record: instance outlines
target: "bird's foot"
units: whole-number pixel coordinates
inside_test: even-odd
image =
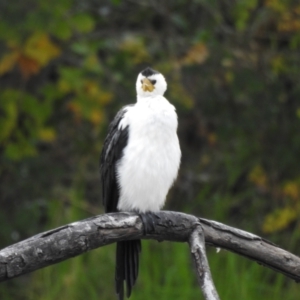
[[[148,212],[144,213],[139,213],[139,215],[142,220],[142,221],[144,228],[144,234],[149,234],[155,232],[156,217],[155,213],[151,212]]]

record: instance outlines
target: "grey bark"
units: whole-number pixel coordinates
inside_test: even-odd
[[[192,255],[195,265],[197,273],[198,280],[205,300],[220,300],[216,289],[213,282],[208,262],[206,254],[204,234],[200,223],[194,230],[191,234],[189,239],[189,243]]]
[[[261,264],[280,272],[297,281],[300,281],[300,258],[256,235],[216,222],[177,212],[161,211],[156,216],[155,230],[152,234],[143,235],[143,226],[140,217],[133,213],[114,213],[101,215],[66,225],[37,235],[3,249],[0,252],[0,282],[59,262],[81,254],[87,251],[119,241],[131,239],[155,239],[161,241],[166,240],[171,241],[188,242],[193,231],[200,223],[205,237],[206,244],[217,247],[226,249],[254,260]]]

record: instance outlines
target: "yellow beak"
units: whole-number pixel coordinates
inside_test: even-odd
[[[145,92],[147,91],[152,92],[154,90],[154,86],[150,81],[150,80],[146,78],[142,80],[142,88]]]

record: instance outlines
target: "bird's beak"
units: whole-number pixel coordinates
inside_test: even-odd
[[[143,91],[147,92],[146,91],[152,92],[154,90],[154,86],[150,81],[148,78],[146,78],[142,80],[142,87]]]

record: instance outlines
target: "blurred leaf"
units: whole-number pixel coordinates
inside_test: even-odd
[[[0,75],[4,74],[9,71],[11,71],[14,67],[17,61],[19,55],[18,51],[14,51],[12,52],[7,54],[3,56],[1,60],[0,61]]]
[[[257,0],[246,0],[242,1],[238,1],[236,6],[234,7],[234,11],[236,28],[240,31],[242,31],[246,29],[247,28],[247,24],[253,9],[257,6]]]
[[[82,33],[86,33],[91,31],[94,27],[95,26],[95,22],[93,18],[88,14],[84,13],[80,13],[82,14],[76,14],[76,15],[72,17],[72,22],[76,30],[77,30]]]
[[[49,128],[43,127],[45,128],[41,128],[38,132],[38,135],[39,139],[45,142],[51,142],[55,140],[56,138],[56,133],[54,129],[53,128]]]
[[[34,60],[42,67],[48,64],[50,60],[51,60],[59,56],[61,52],[60,48],[52,42],[47,34],[43,33],[35,33],[29,37],[25,44],[24,49],[24,54],[31,58],[33,60]]]
[[[264,169],[259,165],[255,165],[248,175],[248,180],[253,183],[260,188],[262,188],[264,189],[268,187],[268,180],[267,175]]]
[[[29,114],[33,120],[34,119],[38,124],[42,124],[45,119],[43,107],[42,103],[35,97],[29,94],[23,94],[21,99],[21,107],[22,111],[26,112],[28,116]]]
[[[72,89],[73,90],[78,90],[82,89],[83,85],[82,78],[83,80],[84,74],[83,70],[73,67],[62,67],[60,70],[60,75],[59,86],[62,91],[64,90],[68,91]]]
[[[203,42],[196,44],[190,48],[188,52],[184,58],[182,59],[182,63],[187,65],[194,64],[200,64],[204,63],[207,59],[209,55],[209,53],[207,47]]]
[[[90,49],[89,45],[87,43],[83,42],[76,42],[71,45],[71,49],[76,53],[81,55],[85,55],[89,54],[91,50]]]
[[[145,46],[144,41],[140,38],[133,36],[127,36],[122,42],[119,46],[120,50],[127,54],[133,64],[136,64],[151,60],[150,59],[150,56]]]
[[[296,13],[291,11],[288,11],[284,12],[279,22],[278,23],[278,30],[284,32],[299,32],[300,26],[300,18],[299,20],[300,14],[298,13]]]
[[[17,117],[18,115],[17,104],[15,100],[11,95],[10,90],[5,90],[1,95],[0,107],[2,112],[2,114],[0,114],[0,143],[1,143],[7,139],[11,134],[17,124]]]
[[[225,75],[225,78],[226,82],[230,84],[233,83],[235,77],[234,72],[230,71],[226,71],[224,75]]]
[[[85,81],[82,90],[76,90],[76,96],[69,105],[69,109],[73,112],[77,121],[84,119],[89,121],[96,125],[100,124],[104,120],[103,113],[103,106],[107,104],[111,101],[113,97],[112,93],[104,91],[99,88],[99,83],[92,81]]]
[[[85,60],[84,65],[88,70],[98,73],[102,71],[101,65],[100,65],[98,57],[96,55],[92,54],[92,55],[87,56]]]
[[[269,7],[278,12],[285,12],[287,8],[288,3],[284,1],[280,0],[266,0],[266,6]]]
[[[12,52],[7,54],[3,56],[0,62],[0,75],[5,73],[13,69],[16,63],[17,64],[24,78],[27,79],[31,76],[37,74],[41,68],[48,64],[50,60],[57,57],[60,53],[60,49],[56,45],[52,43],[47,34],[41,33],[35,33],[30,36],[22,47],[14,44],[9,46],[14,49]]]
[[[81,106],[74,100],[69,103],[68,103],[67,107],[74,115],[75,119],[77,122],[81,121],[82,117],[82,111]]]
[[[26,79],[27,79],[31,76],[37,74],[39,71],[41,66],[37,60],[27,56],[20,54],[17,61],[18,63],[19,68],[23,77]]]
[[[217,143],[217,134],[212,132],[208,134],[207,137],[208,142],[210,146],[215,146]]]
[[[89,118],[89,120],[95,125],[99,125],[104,119],[103,112],[99,110],[94,110],[90,113]]]
[[[300,186],[298,182],[296,181],[289,181],[285,183],[283,187],[283,191],[284,195],[285,195],[291,198],[291,199],[298,200],[300,203]]]
[[[283,72],[287,71],[287,66],[284,60],[284,57],[280,56],[282,55],[278,55],[274,57],[273,58],[271,61],[272,68],[274,73],[277,74],[279,74]]]
[[[182,82],[175,80],[177,81],[172,81],[169,85],[168,92],[170,96],[170,99],[176,103],[178,103],[183,108],[187,109],[191,109],[194,105],[194,101],[189,94],[189,92],[185,89],[181,83]]]
[[[15,27],[9,22],[5,21],[5,20],[2,16],[0,24],[0,40],[6,41],[7,42],[12,40],[20,42],[19,41],[19,34]]]
[[[294,207],[291,207],[287,206],[287,207],[280,209],[276,210],[270,214],[267,215],[264,222],[263,227],[263,231],[266,233],[271,233],[276,232],[282,230],[286,228],[290,225],[290,223],[294,221],[298,218],[299,210]]]
[[[51,24],[50,28],[49,28],[51,33],[56,37],[60,39],[65,41],[71,38],[72,34],[72,30],[70,24],[63,19],[62,20],[58,19],[57,21]]]
[[[27,141],[20,135],[19,134],[17,141],[8,143],[8,144],[5,148],[5,156],[10,159],[13,160],[19,160],[25,157],[32,156],[36,155],[37,153],[35,147]]]
[[[0,108],[2,112],[0,116],[0,125],[1,129],[0,134],[0,141],[3,147],[4,144],[4,152],[6,157],[15,160],[19,160],[27,156],[32,156],[36,154],[36,141],[41,140],[48,142],[54,141],[55,137],[55,130],[44,125],[52,111],[52,101],[46,100],[42,101],[38,99],[30,94],[11,89],[5,89],[1,96]]]

